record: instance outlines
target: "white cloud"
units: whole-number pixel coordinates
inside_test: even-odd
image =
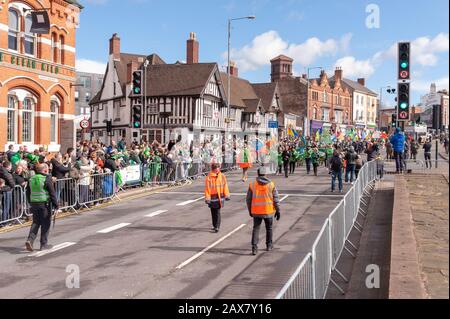
[[[433,38],[425,36],[417,38],[411,42],[411,53],[412,63],[422,66],[435,66],[439,60],[438,55],[440,53],[449,52],[449,33],[440,33]],[[397,43],[393,43],[388,50],[377,52],[372,59],[373,63],[378,64],[390,59],[397,59]]]
[[[344,73],[344,77],[363,78],[368,78],[375,72],[375,68],[370,60],[371,59],[365,60],[358,60],[352,56],[346,56],[336,61],[334,67],[341,67]]]
[[[442,77],[444,78],[437,79],[433,81],[417,80],[415,80],[411,82],[411,90],[420,93],[427,93],[429,92],[431,83],[435,83],[437,88],[437,90],[441,90],[446,89],[448,92],[449,88],[449,77]]]
[[[438,54],[450,51],[449,50],[449,34],[441,33],[433,38],[429,37],[421,37],[417,38],[411,42],[411,56],[413,64],[424,67],[436,66],[439,59]],[[352,77],[363,77],[367,78],[371,76],[380,65],[389,60],[397,60],[397,48],[398,44],[394,43],[386,50],[375,53],[372,57],[365,60],[359,60],[352,56],[347,56],[339,59],[335,64],[335,66],[339,66],[343,68],[345,76]],[[423,90],[425,86],[430,86],[418,82],[417,87]],[[415,77],[420,76],[420,72],[414,71]],[[341,44],[346,41],[341,40]],[[350,43],[350,39],[346,42]]]
[[[326,56],[333,56],[343,50],[348,50],[349,45],[351,38],[351,34],[344,35],[340,40],[330,39],[323,41],[315,37],[310,38],[301,44],[289,43],[281,38],[279,34],[275,31],[269,31],[255,37],[251,43],[240,49],[232,49],[231,54],[232,60],[236,61],[239,67],[243,71],[252,71],[269,64],[271,59],[281,54],[286,55],[294,59],[295,63],[305,66],[309,65],[321,57]],[[226,58],[226,53],[223,54],[224,58]]]
[[[106,63],[85,59],[77,59],[76,62],[76,71],[81,72],[93,73],[100,74],[104,74],[104,73],[106,69]]]

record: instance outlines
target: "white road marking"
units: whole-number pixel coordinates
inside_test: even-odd
[[[66,243],[59,244],[48,250],[41,251],[28,255],[28,257],[40,257],[57,251],[74,245],[77,243],[71,242],[64,242]]]
[[[176,267],[176,269],[180,269],[184,267],[193,261],[198,258],[210,249],[214,247],[241,229],[246,226],[246,224],[242,224],[234,230],[218,240],[209,246],[205,248],[201,251],[182,263]]]
[[[189,204],[193,203],[205,198],[205,196],[201,197],[197,199],[193,200],[189,200],[178,204],[175,206],[185,206]]]
[[[345,192],[340,195],[334,194],[328,194],[330,195],[324,194],[279,194],[279,196],[286,196],[286,195],[290,197],[338,197],[336,198],[345,196]],[[200,192],[166,192],[166,194],[171,194],[190,195],[198,195],[203,194]],[[229,195],[234,196],[245,196],[248,194],[246,193],[232,193]],[[159,194],[164,194],[164,192],[160,192],[162,193],[156,193]],[[202,198],[193,201],[199,200],[205,197],[202,197]],[[194,202],[192,201],[190,201],[190,202]]]
[[[289,195],[285,195],[280,201],[281,202],[285,200],[285,199],[289,197]]]
[[[156,211],[150,214],[144,216],[147,217],[154,217],[163,213],[167,212],[169,210],[160,210]]]
[[[111,232],[127,226],[131,224],[129,223],[123,223],[116,225],[99,231],[96,233],[100,233],[104,234],[109,233]]]

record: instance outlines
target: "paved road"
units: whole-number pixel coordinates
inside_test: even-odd
[[[0,235],[0,298],[220,298],[224,297],[273,298],[311,246],[325,219],[343,197],[329,192],[329,175],[323,167],[318,177],[306,176],[304,169],[288,179],[273,177],[282,198],[282,219],[276,223],[274,231],[275,250],[270,253],[262,252],[256,257],[250,256],[252,223],[245,206],[245,193],[249,184],[240,181],[240,172],[233,172],[228,176],[232,198],[223,211],[222,228],[219,234],[212,233],[210,212],[204,203],[203,194],[203,178],[189,186],[128,201],[106,208],[59,220],[50,237],[51,244],[62,248],[43,255],[39,252],[31,254],[24,250],[24,242],[29,229],[21,229],[14,232]],[[66,288],[66,266],[75,264],[80,268],[80,289],[70,289]],[[263,293],[260,288],[249,289],[254,284],[267,281],[265,275],[270,275],[273,285]],[[260,247],[265,249],[264,234],[262,230]],[[250,173],[250,181],[255,177],[255,170]],[[246,287],[236,287],[244,282]]]

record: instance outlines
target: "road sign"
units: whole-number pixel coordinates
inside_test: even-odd
[[[278,123],[278,121],[269,121],[268,126],[269,124],[269,128],[273,128],[275,129],[279,128]]]
[[[89,128],[90,124],[91,123],[87,120],[85,119],[80,122],[80,126],[82,129],[86,129]]]

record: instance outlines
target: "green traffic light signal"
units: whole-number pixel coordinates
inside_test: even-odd
[[[408,63],[406,62],[402,62],[401,64],[401,68],[404,69],[406,69],[408,67]]]
[[[402,109],[406,109],[408,107],[408,103],[404,102],[400,104],[400,108]]]

